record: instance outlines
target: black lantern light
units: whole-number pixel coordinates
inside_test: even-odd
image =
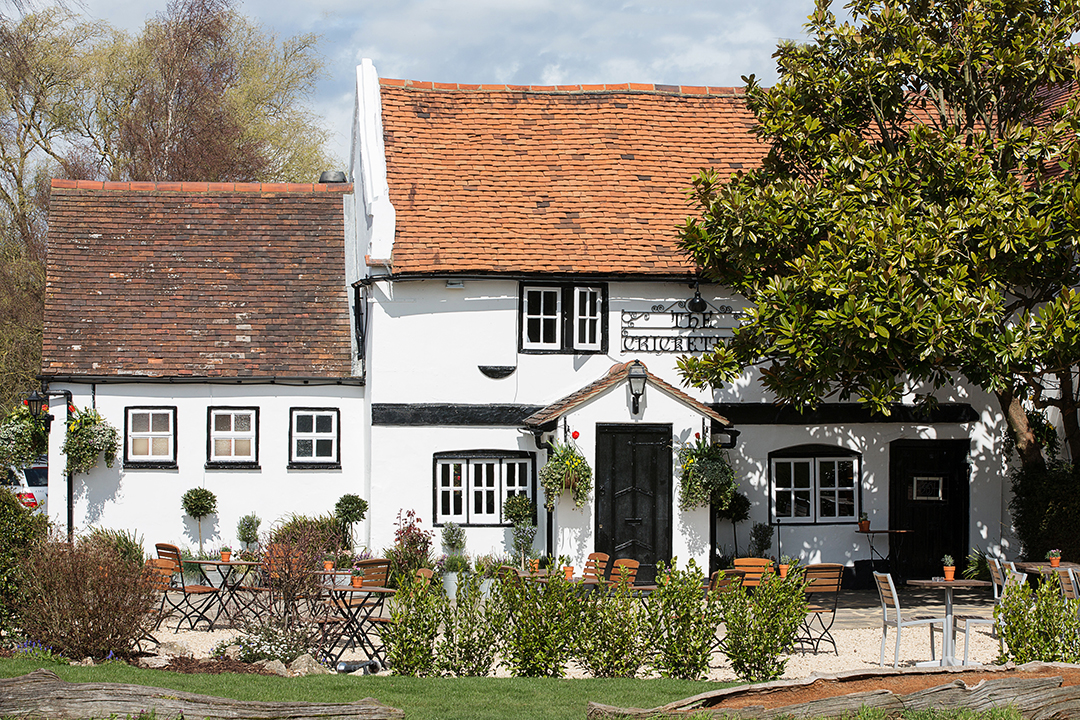
[[[637,415],[639,412],[639,403],[640,399],[644,394],[648,375],[645,366],[639,361],[635,360],[630,365],[628,369],[628,380],[632,401],[632,414]]]
[[[26,402],[30,415],[35,418],[41,417],[44,409],[48,406],[48,398],[36,390],[32,390],[27,397]]]
[[[708,303],[701,297],[699,288],[695,282],[695,296],[686,302],[686,309],[693,313],[704,313],[708,308]]]

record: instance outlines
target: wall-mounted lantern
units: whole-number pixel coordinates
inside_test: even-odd
[[[628,368],[628,380],[632,401],[632,414],[637,415],[639,412],[639,403],[640,399],[644,394],[648,375],[645,367],[640,361],[634,360]]]

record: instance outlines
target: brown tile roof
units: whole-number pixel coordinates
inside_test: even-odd
[[[613,365],[605,376],[585,386],[550,405],[537,411],[525,419],[524,425],[529,428],[539,428],[574,410],[578,406],[602,394],[609,389],[628,379],[629,368],[635,361]],[[652,385],[704,416],[717,421],[725,426],[730,426],[731,422],[710,407],[698,401],[652,373],[646,367],[647,385]]]
[[[390,197],[397,213],[392,271],[402,274],[480,273],[575,273],[684,275],[694,267],[676,247],[676,229],[692,211],[685,194],[696,171],[710,166],[725,174],[757,166],[765,150],[752,131],[754,119],[745,104],[742,89],[625,84],[620,85],[529,87],[498,85],[472,86],[383,79],[381,94]]]
[[[349,377],[351,325],[344,271],[344,222],[342,193],[352,192],[352,185],[205,183],[110,183],[54,180],[51,199],[42,371],[45,375],[188,377]]]

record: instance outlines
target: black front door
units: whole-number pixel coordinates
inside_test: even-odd
[[[596,551],[607,553],[612,559],[629,558],[640,561],[637,582],[652,583],[658,561],[670,562],[672,526],[672,427],[668,425],[644,425],[602,424],[597,426],[596,473]]]
[[[947,554],[951,555],[961,570],[968,552],[969,500],[968,458],[970,442],[966,440],[901,440],[890,443],[890,528],[912,531],[904,535],[899,555],[910,578],[929,578],[942,575],[942,557]]]

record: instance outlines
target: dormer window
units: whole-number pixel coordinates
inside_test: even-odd
[[[521,348],[522,352],[553,353],[605,353],[607,344],[606,285],[522,285],[521,296]]]

